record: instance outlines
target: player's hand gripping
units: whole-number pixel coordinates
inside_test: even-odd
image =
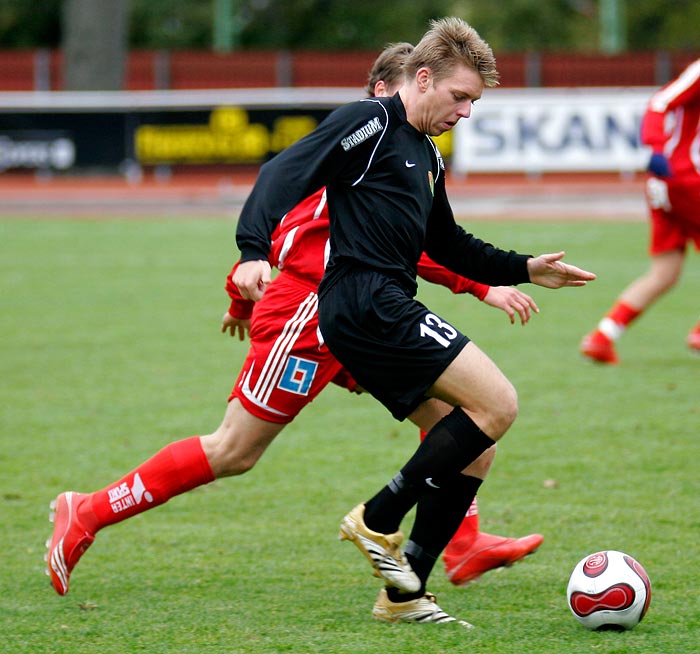
[[[525,325],[529,320],[531,316],[531,310],[538,314],[539,308],[530,296],[516,288],[504,286],[497,287],[490,287],[483,301],[490,306],[501,309],[509,316],[511,325],[515,323],[515,313],[519,315],[522,325]]]
[[[567,286],[585,286],[587,282],[597,279],[595,274],[562,262],[565,252],[561,251],[557,253],[543,254],[528,260],[527,265],[530,281],[543,287],[555,289]]]
[[[251,322],[249,318],[243,319],[234,317],[227,311],[222,318],[222,326],[221,330],[223,334],[230,330],[231,337],[234,337],[237,332],[239,341],[244,341],[250,330],[250,326]]]
[[[271,281],[271,266],[267,260],[252,260],[239,264],[232,278],[233,283],[237,286],[243,298],[255,301],[261,300],[267,286]]]

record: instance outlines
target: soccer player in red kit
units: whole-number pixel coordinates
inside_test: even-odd
[[[269,260],[281,271],[253,311],[252,302],[243,299],[228,275],[227,287],[232,303],[223,318],[222,331],[243,337],[249,326],[251,343],[249,352],[232,392],[222,424],[214,433],[173,442],[119,480],[92,494],[61,493],[54,502],[54,530],[47,555],[47,569],[54,589],[61,595],[68,593],[70,574],[85,550],[91,545],[98,530],[166,502],[170,498],[220,477],[242,474],[251,469],[278,433],[331,381],[355,391],[355,383],[320,340],[317,313],[317,287],[323,274],[328,246],[328,215],[325,209],[325,192],[321,190],[305,200],[286,215],[273,237]],[[478,534],[478,515],[465,519],[460,546],[462,574],[453,581],[463,583],[492,568],[512,563],[537,548],[543,539],[537,533],[519,540]],[[523,325],[537,307],[530,297],[514,288],[493,288],[452,275],[425,257],[420,270],[426,279],[447,285],[455,292],[470,292],[486,302],[507,312],[513,323],[517,313]],[[372,87],[377,94],[384,94],[385,82],[382,77]],[[478,540],[481,552],[465,545]]]
[[[619,361],[615,348],[615,343],[635,319],[675,285],[681,275],[688,245],[693,244],[696,250],[700,250],[700,58],[692,63],[675,79],[656,92],[650,99],[642,122],[641,139],[652,151],[648,167],[649,174],[646,184],[646,197],[651,223],[651,237],[649,249],[651,264],[649,270],[626,287],[595,329],[583,339],[580,348],[583,355],[599,363],[614,364]],[[692,350],[700,351],[700,322],[688,333],[687,344]]]

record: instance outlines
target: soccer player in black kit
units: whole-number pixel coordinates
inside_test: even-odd
[[[327,346],[353,377],[399,420],[410,419],[429,434],[387,486],[346,515],[341,524],[341,536],[354,542],[385,582],[372,612],[375,617],[389,622],[454,623],[425,588],[435,562],[454,533],[488,471],[493,447],[517,416],[517,395],[512,385],[491,360],[460,331],[416,300],[416,263],[422,251],[457,274],[494,286],[529,282],[550,288],[584,285],[596,275],[562,262],[564,252],[531,256],[499,249],[466,232],[456,224],[446,195],[444,163],[431,138],[452,128],[462,118],[467,118],[485,86],[496,86],[498,78],[493,52],[472,27],[455,17],[434,21],[405,63],[405,84],[393,98],[371,98],[338,108],[313,132],[264,165],[241,214],[236,235],[242,262],[234,279],[245,298],[259,299],[271,277],[267,258],[272,230],[284,214],[302,199],[326,184],[330,218],[330,251],[326,273],[319,289],[319,324]],[[400,520],[416,505],[416,517],[404,552],[401,548]]]

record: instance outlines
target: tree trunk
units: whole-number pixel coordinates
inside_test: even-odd
[[[64,0],[62,18],[63,84],[64,90],[120,90],[124,88],[125,69],[127,52],[128,0]]]

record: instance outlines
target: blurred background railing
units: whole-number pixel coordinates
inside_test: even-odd
[[[166,90],[283,87],[363,87],[369,69],[376,56],[376,51],[325,51],[297,50],[241,51],[228,53],[186,50],[138,50],[127,53],[124,80],[125,90]],[[502,87],[581,87],[616,86],[660,86],[679,74],[686,65],[700,56],[700,48],[695,51],[662,51],[612,54],[598,53],[545,52],[505,53],[497,56]],[[0,91],[43,91],[64,89],[63,56],[61,50],[41,49],[0,50]]]

